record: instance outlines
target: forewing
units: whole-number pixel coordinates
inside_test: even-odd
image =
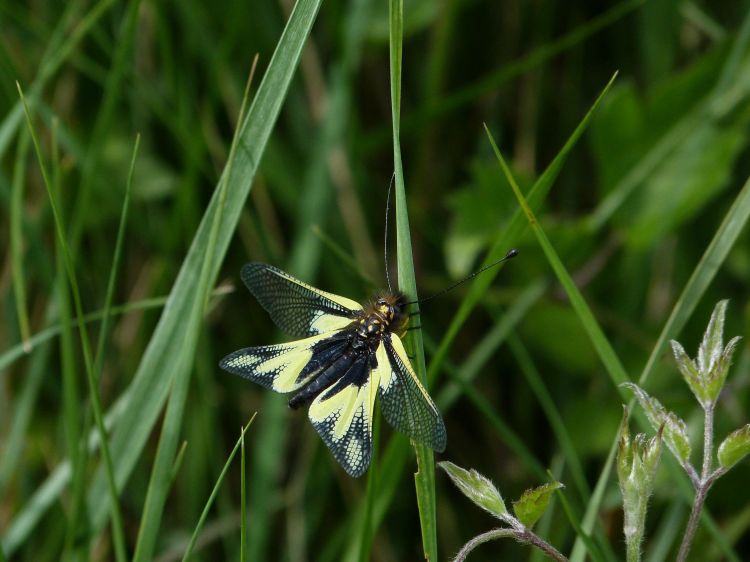
[[[323,334],[287,343],[241,349],[224,357],[219,364],[221,368],[280,393],[292,392],[304,386],[340,355],[347,344],[345,339],[338,335]]]
[[[259,302],[269,313],[274,322],[283,330],[294,337],[305,337],[341,329],[347,326],[358,314],[362,309],[360,304],[350,299],[319,290],[270,265],[256,262],[244,265],[241,272],[242,280]]]
[[[348,371],[335,383],[318,395],[312,403],[308,413],[310,421],[336,459],[350,476],[357,477],[365,472],[371,460],[372,440],[372,425],[374,405],[377,392],[377,382],[372,378],[373,356],[368,353],[356,359]]]
[[[377,366],[376,370],[379,381],[379,392],[382,413],[387,421],[395,428],[417,441],[427,445],[439,452],[444,451],[446,444],[446,430],[440,413],[429,395],[418,379],[410,363],[400,338],[395,334],[387,333],[376,353]]]

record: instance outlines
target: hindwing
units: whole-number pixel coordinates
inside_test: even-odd
[[[444,452],[446,444],[446,430],[441,416],[435,404],[417,377],[410,363],[400,338],[396,334],[386,333],[376,353],[378,388],[383,416],[395,428],[419,442],[427,445],[438,452]]]
[[[377,382],[373,378],[374,355],[368,351],[364,351],[349,361],[346,370],[338,380],[319,394],[311,403],[308,414],[310,421],[336,459],[351,476],[358,477],[365,472],[370,463],[372,451],[372,429],[374,406],[377,393]]]
[[[259,302],[269,313],[274,322],[283,330],[294,337],[305,337],[345,328],[362,310],[362,306],[353,300],[317,289],[270,265],[256,262],[244,265],[241,272],[242,280]]]

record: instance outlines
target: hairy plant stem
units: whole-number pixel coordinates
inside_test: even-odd
[[[453,562],[463,562],[467,557],[471,551],[481,544],[493,540],[506,537],[513,538],[520,542],[528,544],[537,548],[549,557],[559,562],[568,562],[569,559],[548,543],[531,531],[525,528],[497,528],[479,535],[467,542],[458,553],[453,560]]]
[[[714,481],[724,472],[720,469],[712,474],[711,470],[713,451],[713,421],[715,401],[704,407],[704,441],[703,462],[700,480],[697,483],[693,482],[696,489],[695,497],[690,516],[677,557],[675,562],[685,562],[697,529],[703,505],[707,494]]]

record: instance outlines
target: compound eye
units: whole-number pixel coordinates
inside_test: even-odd
[[[386,303],[385,299],[383,298],[379,298],[377,301],[377,305],[385,305]]]

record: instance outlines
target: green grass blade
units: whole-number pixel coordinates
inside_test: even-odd
[[[105,344],[109,330],[109,324],[112,312],[112,304],[117,277],[121,259],[122,249],[130,204],[134,169],[140,143],[140,135],[136,135],[126,186],[125,195],[122,205],[120,218],[113,256],[103,309],[102,321],[95,355],[94,370],[97,380],[100,378],[103,365]]]
[[[206,502],[203,510],[182,558],[182,562],[186,562],[191,556],[199,535],[204,525],[217,494],[227,472],[237,452],[241,448],[244,453],[244,444],[245,434],[255,418],[255,413],[242,429],[241,434],[229,455],[217,479],[209,497]]]
[[[123,486],[134,466],[158,417],[171,384],[162,374],[171,370],[171,365],[181,353],[186,331],[185,322],[194,299],[203,297],[198,294],[198,273],[208,241],[210,228],[218,209],[219,193],[217,189],[204,216],[170,294],[168,302],[135,374],[128,405],[112,437],[113,452],[117,461],[117,486]],[[219,229],[216,247],[210,263],[209,279],[215,279],[237,223],[252,181],[297,65],[303,44],[311,28],[320,5],[320,0],[299,0],[290,17],[239,134],[238,146],[232,166],[233,171],[226,188],[226,206]],[[100,473],[88,498],[94,527],[99,529],[107,516],[96,500],[103,484]]]
[[[163,308],[168,300],[168,296],[158,296],[113,306],[110,310],[110,316],[124,315],[134,312]],[[59,335],[64,327],[64,323],[56,323],[32,335],[29,341],[34,349]],[[25,355],[23,343],[19,343],[11,347],[0,354],[0,372],[4,372],[14,363]],[[84,317],[83,321],[85,325],[100,321],[104,315],[104,309],[88,313]],[[227,294],[227,289],[222,286],[213,291],[212,296],[219,297]],[[73,317],[68,325],[74,327],[78,325],[78,317]]]
[[[29,343],[30,335],[30,326],[26,304],[27,299],[26,278],[24,271],[23,231],[22,233],[24,190],[26,171],[26,161],[28,154],[30,137],[27,131],[23,131],[20,135],[13,173],[9,221],[10,225],[9,237],[10,247],[10,254],[12,265],[12,278],[15,297],[17,315],[22,342],[27,352],[32,351]]]
[[[392,111],[394,168],[395,172],[395,205],[397,236],[397,255],[399,288],[412,299],[416,299],[417,295],[408,217],[399,137],[400,122],[401,70],[403,33],[403,0],[389,0],[391,107]],[[437,561],[437,548],[435,474],[433,451],[425,445],[414,443],[417,458],[418,472],[414,475],[425,559],[433,562]],[[421,330],[411,330],[406,338],[406,348],[414,358],[413,362],[417,375],[425,385],[427,379]]]
[[[168,376],[173,382],[151,477],[149,483],[134,556],[134,562],[147,562],[152,558],[167,496],[173,480],[171,471],[181,432],[184,410],[190,384],[190,376],[201,329],[201,323],[207,307],[213,275],[211,271],[211,265],[226,205],[227,188],[232,178],[232,166],[235,160],[238,134],[233,139],[226,169],[218,188],[218,209],[214,215],[203,256],[195,299],[190,310],[184,335],[183,350]],[[239,119],[241,123],[248,94],[246,88]],[[193,549],[190,543],[188,550]]]
[[[603,554],[592,538],[583,527],[578,519],[575,515],[572,508],[564,495],[562,491],[558,491],[557,496],[561,504],[569,522],[576,532],[577,535],[584,544],[591,559],[596,562],[604,562],[605,558]]]
[[[241,505],[240,528],[240,562],[246,562],[247,542],[247,527],[248,523],[247,514],[247,502],[246,479],[246,455],[244,434],[244,430],[241,437],[241,495],[240,499]]]
[[[717,231],[685,286],[659,336],[656,343],[638,380],[639,385],[645,384],[652,373],[657,361],[662,354],[669,340],[677,336],[693,312],[750,218],[750,179],[748,179],[727,213]],[[592,499],[584,519],[584,524],[588,521],[594,522],[600,504]],[[597,487],[606,485],[609,480],[612,466],[610,462],[604,467],[597,482]],[[731,559],[736,559],[736,555],[731,551],[731,547],[722,548],[724,554]],[[708,525],[714,535],[719,532],[714,525]],[[724,546],[726,541],[718,540],[716,545]],[[580,545],[574,552],[583,555]],[[614,440],[611,450],[615,450],[618,441]],[[707,519],[705,508],[703,522]]]
[[[61,19],[49,44],[39,68],[38,74],[31,87],[29,93],[28,101],[33,106],[37,97],[43,90],[47,82],[72,54],[77,46],[106,12],[111,7],[116,4],[114,0],[102,0],[94,4],[88,12],[82,16],[77,13],[79,7],[84,6],[85,2],[70,2],[66,13]],[[16,131],[23,120],[24,110],[22,103],[18,100],[0,125],[0,157],[4,156]],[[74,20],[76,23],[72,30],[67,29]]]
[[[513,302],[503,314],[496,315],[499,319],[480,341],[474,347],[470,354],[457,370],[456,376],[446,383],[436,397],[436,402],[444,413],[449,410],[455,403],[461,395],[462,389],[471,384],[491,358],[497,349],[517,327],[532,306],[539,301],[547,288],[547,283],[543,281],[530,284]]]
[[[474,279],[431,360],[427,379],[433,384],[441,369],[442,363],[446,358],[454,339],[458,334],[474,308],[492,283],[499,272],[499,268],[489,270]],[[535,183],[527,197],[532,209],[537,210],[543,202],[569,154],[587,128],[596,109],[616,79],[616,73],[592,105],[560,151]],[[482,267],[489,265],[504,256],[526,227],[527,222],[521,209],[517,209],[506,227],[498,236],[483,263]]]
[[[517,335],[513,334],[509,339],[509,346],[517,361],[526,380],[540,404],[555,435],[556,439],[566,463],[569,467],[574,482],[580,497],[585,504],[589,499],[590,493],[582,463],[575,451],[572,439],[565,425],[561,414],[549,390],[545,384],[531,356]]]
[[[566,293],[584,328],[607,371],[611,379],[625,399],[630,399],[624,389],[620,389],[619,385],[630,380],[623,366],[570,275],[540,225],[528,202],[521,192],[497,146],[489,130],[485,130],[506,179],[510,184],[524,212],[535,235],[558,279]]]
[[[93,366],[89,341],[87,332],[82,320],[84,314],[75,272],[67,244],[64,228],[44,159],[32,122],[30,112],[19,83],[17,83],[18,92],[24,107],[27,122],[53,213],[57,237],[60,242],[66,271],[68,276],[76,313],[79,319],[79,332],[92,408],[101,439],[101,448],[107,479],[107,492],[109,496],[109,506],[112,516],[112,527],[116,558],[118,562],[126,562],[126,555],[123,526],[114,478],[113,467],[97,386],[94,379]],[[101,502],[105,507],[107,502]]]

